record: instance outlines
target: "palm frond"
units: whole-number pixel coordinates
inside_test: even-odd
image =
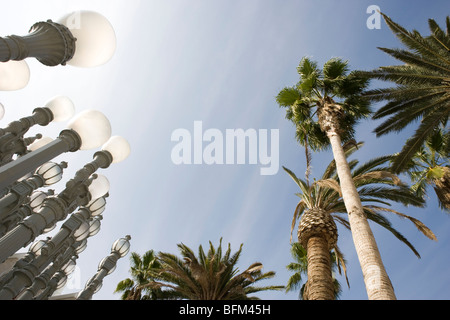
[[[421,124],[413,136],[409,139],[407,141],[401,152],[396,156],[392,165],[392,170],[397,173],[401,172],[407,166],[409,161],[413,158],[414,154],[419,150],[429,136],[431,136],[434,130],[438,126],[442,119],[448,117],[450,112],[450,108],[445,106],[434,111],[423,119]]]

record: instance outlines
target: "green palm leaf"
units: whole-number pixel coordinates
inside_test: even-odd
[[[380,108],[374,115],[374,119],[388,118],[375,129],[377,136],[381,136],[389,133],[403,131],[407,126],[421,120],[414,134],[408,140],[393,163],[393,171],[398,174],[406,169],[409,162],[416,153],[439,125],[447,123],[450,111],[450,36],[448,29],[450,19],[447,17],[446,22],[447,28],[446,32],[432,19],[428,20],[430,35],[425,37],[415,30],[410,32],[384,14],[382,14],[388,26],[406,48],[402,49],[396,49],[378,48],[384,52],[405,64],[393,66],[385,66],[369,72],[359,72],[359,74],[380,80],[394,82],[396,86],[389,88],[368,90],[364,93],[364,97],[370,101],[381,101],[386,100],[386,105]]]

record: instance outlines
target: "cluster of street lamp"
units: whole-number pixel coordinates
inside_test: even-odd
[[[127,159],[131,147],[123,137],[113,136],[110,122],[103,113],[95,110],[85,110],[74,117],[75,108],[69,97],[57,96],[46,103],[43,107],[35,109],[32,115],[10,123],[7,127],[0,129],[0,265],[21,249],[31,245],[24,257],[18,260],[10,270],[0,275],[0,300],[39,300],[48,299],[59,289],[63,287],[74,268],[79,255],[87,247],[87,239],[96,235],[99,231],[110,188],[108,179],[96,171]],[[104,64],[112,57],[116,46],[115,33],[109,21],[100,14],[90,11],[78,11],[67,15],[56,22],[50,20],[34,24],[27,36],[11,36],[0,38],[0,91],[19,90],[28,84],[30,73],[25,58],[35,58],[46,66],[69,65],[84,67],[91,67]],[[82,300],[90,299],[101,287],[103,278],[114,271],[117,261],[128,253],[130,236],[116,240],[111,249],[111,254],[101,261],[97,272],[87,283],[85,288],[79,292],[77,299]],[[56,163],[51,160],[65,153],[97,149],[93,156],[93,160],[77,171],[73,178],[68,181],[62,191],[56,194],[54,190],[42,190],[62,180],[64,170],[69,164],[65,162]],[[69,121],[66,127],[55,140],[38,134],[32,137],[24,137],[32,126],[46,126],[53,122]],[[55,228],[58,222],[64,222],[58,232],[45,240],[36,240]]]

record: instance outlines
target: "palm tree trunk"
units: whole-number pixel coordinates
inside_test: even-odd
[[[328,241],[323,237],[318,235],[310,237],[307,243],[308,274],[308,289],[307,300],[334,300],[334,289],[331,268],[330,254]]]
[[[368,297],[371,300],[395,300],[396,298],[393,288],[384,266],[374,237],[366,217],[356,188],[353,181],[350,169],[342,145],[340,137],[334,130],[327,130],[327,134],[331,144],[338,174],[343,198],[348,214],[353,240],[362,270]]]

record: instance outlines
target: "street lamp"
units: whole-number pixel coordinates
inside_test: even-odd
[[[64,285],[68,274],[72,271],[79,253],[86,247],[86,239],[98,233],[110,186],[107,178],[95,172],[100,168],[105,169],[126,159],[130,153],[130,145],[123,137],[111,136],[111,126],[108,119],[99,111],[87,110],[72,119],[56,139],[44,138],[39,134],[34,137],[24,137],[30,128],[36,125],[45,126],[52,122],[69,120],[74,115],[74,107],[71,100],[63,96],[57,96],[40,108],[35,109],[32,115],[10,123],[6,128],[0,129],[0,224],[0,264],[20,248],[28,245],[39,236],[55,227],[58,222],[64,220],[71,214],[54,237],[34,243],[25,257],[17,262],[11,271],[0,276],[0,299],[46,299],[58,288]],[[18,90],[29,84],[30,70],[25,60],[33,57],[46,66],[70,65],[84,68],[100,66],[111,59],[116,49],[116,35],[109,21],[100,14],[90,11],[77,11],[66,15],[56,21],[49,20],[35,23],[27,36],[11,35],[0,39],[0,91]],[[64,190],[56,195],[52,189],[47,193],[37,189],[60,181],[65,163],[58,165],[48,162],[63,153],[100,148],[93,160],[77,171],[74,177],[66,183]],[[115,241],[110,255],[101,261],[98,272],[88,284],[85,291],[77,299],[92,298],[93,293],[99,290],[104,277],[114,271],[117,261],[128,253],[130,236]],[[4,117],[4,108],[0,103],[0,119]]]
[[[86,284],[84,290],[80,291],[77,297],[77,300],[88,300],[92,299],[92,296],[99,291],[103,283],[103,279],[114,271],[117,265],[117,261],[127,255],[129,251],[130,247],[130,242],[131,238],[128,234],[126,237],[116,240],[113,245],[111,249],[111,254],[103,259],[101,261],[98,267],[98,271]]]
[[[12,60],[20,61],[30,57],[34,57],[44,65],[49,66],[66,65],[66,63],[74,66],[85,67],[92,67],[101,65],[107,62],[113,56],[116,46],[116,39],[114,30],[108,20],[100,14],[90,11],[76,11],[63,17],[56,22],[49,20],[37,23],[32,26],[28,35],[22,37],[14,35],[0,38],[0,62],[6,62]]]
[[[14,155],[21,156],[29,152],[28,147],[29,145],[34,143],[36,139],[42,138],[41,134],[32,139],[29,138],[25,139],[24,135],[28,132],[30,128],[36,125],[45,126],[52,122],[61,122],[66,121],[73,117],[75,110],[73,102],[68,98],[64,96],[57,96],[47,102],[44,107],[35,109],[32,115],[10,123],[6,128],[0,129],[0,165],[3,165],[12,161]]]
[[[57,222],[65,219],[69,213],[73,212],[77,207],[87,205],[92,199],[88,187],[91,183],[93,174],[100,168],[106,169],[115,161],[114,157],[119,157],[119,160],[123,160],[128,156],[128,152],[123,152],[124,149],[130,150],[128,142],[124,139],[119,138],[109,141],[104,145],[102,151],[94,153],[94,160],[87,164],[81,169],[77,171],[74,178],[67,182],[66,187],[59,195],[46,198],[40,210],[21,223],[16,227],[0,239],[0,263],[4,261],[13,253],[19,249],[29,244],[47,228],[54,226]],[[25,157],[33,153],[29,153]],[[3,167],[0,170],[0,175]]]
[[[39,241],[31,246],[29,256],[22,263],[17,262],[14,271],[8,273],[2,279],[2,288],[0,288],[0,300],[8,300],[13,299],[28,300],[37,295],[40,289],[44,289],[52,276],[59,270],[67,271],[66,268],[72,257],[85,249],[85,240],[96,235],[100,229],[100,222],[102,218],[98,211],[94,213],[89,207],[82,207],[79,211],[71,216],[63,225],[58,233],[52,238],[47,239],[47,241]],[[97,209],[96,205],[93,209]]]
[[[111,126],[109,121],[101,112],[94,110],[85,110],[71,120],[67,129],[62,131],[58,138],[36,150],[28,153],[11,162],[0,167],[0,191],[8,188],[13,182],[31,172],[41,165],[47,162],[63,153],[98,148],[110,138],[111,134]]]
[[[35,210],[39,210],[48,194],[41,191],[34,191],[41,187],[53,185],[62,179],[63,168],[67,168],[67,164],[63,162],[60,164],[49,162],[39,168],[34,175],[22,181],[13,184],[8,193],[0,199],[0,237],[4,236],[9,231],[15,227],[28,216],[30,216]]]

